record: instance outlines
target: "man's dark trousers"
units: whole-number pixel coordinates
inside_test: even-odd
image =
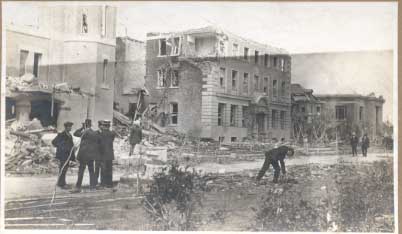
[[[79,169],[78,174],[78,179],[76,185],[77,189],[81,187],[85,169],[86,169],[87,166],[88,168],[90,179],[90,188],[94,188],[96,185],[95,175],[94,168],[94,160],[91,160],[87,161],[80,161]]]
[[[352,146],[352,156],[357,156],[357,146]]]
[[[363,156],[367,156],[367,147],[362,146],[364,147],[362,147],[362,152]]]
[[[269,165],[270,167],[271,163],[274,169],[274,177],[273,182],[277,183],[280,173],[280,167],[278,161],[272,160],[268,160],[266,161],[265,161],[263,166],[261,170],[259,172],[257,178],[257,180],[260,180],[268,169],[269,169]]]
[[[66,173],[68,169],[69,165],[68,165],[69,163],[66,164],[63,170],[64,171],[61,171],[63,167],[66,162],[65,160],[60,160],[59,163],[59,176],[57,184],[58,186],[62,187],[66,185]]]
[[[106,185],[108,187],[112,187],[113,185],[113,174],[112,170],[113,166],[113,161],[111,160],[105,160],[102,168],[104,180],[103,179],[104,185]]]

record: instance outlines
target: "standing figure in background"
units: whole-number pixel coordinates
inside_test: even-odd
[[[65,130],[62,132],[57,134],[57,135],[51,142],[54,147],[56,147],[56,157],[59,161],[59,172],[57,186],[63,189],[66,189],[66,173],[68,169],[69,165],[69,161],[75,161],[75,157],[73,147],[74,145],[72,136],[70,132],[72,128],[73,123],[71,122],[65,122],[64,125]]]
[[[86,119],[82,127],[75,132],[73,136],[81,137],[80,147],[77,155],[77,159],[80,164],[79,166],[78,177],[75,190],[72,192],[80,192],[85,169],[88,167],[89,174],[90,178],[90,189],[94,190],[96,185],[96,181],[94,169],[94,161],[99,159],[100,151],[100,138],[98,133],[91,128],[91,119]]]
[[[139,120],[135,120],[137,121],[134,121],[133,125],[130,130],[129,143],[130,141],[130,151],[129,155],[131,156],[132,155],[135,148],[136,144],[140,143],[142,140],[142,130],[140,125],[140,121]]]
[[[366,132],[362,138],[362,153],[364,157],[367,157],[367,150],[369,147],[369,139],[367,135],[367,134]]]
[[[95,160],[95,185],[98,185],[99,181],[99,176],[100,178],[100,187],[105,186],[104,179],[104,158],[102,152],[104,146],[101,143],[100,154],[97,160]],[[104,130],[104,121],[98,121],[98,131],[96,131],[99,135],[102,140],[102,134]]]
[[[103,165],[101,175],[103,183],[103,185],[107,187],[108,188],[112,188],[113,186],[113,168],[114,152],[113,143],[115,138],[117,134],[114,130],[110,130],[111,125],[111,121],[106,120],[102,122],[102,131],[100,135],[101,146],[102,164]]]
[[[352,134],[352,136],[350,142],[351,143],[352,151],[352,156],[358,156],[357,152],[357,148],[358,142],[359,141],[354,131]]]

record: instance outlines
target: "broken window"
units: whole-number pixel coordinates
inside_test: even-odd
[[[278,58],[277,57],[273,57],[273,66],[275,69],[278,65]]]
[[[259,53],[260,52],[256,51],[255,52],[254,60],[255,64],[258,64],[259,60]]]
[[[247,120],[248,112],[248,108],[247,106],[243,106],[242,109],[242,126],[243,128],[247,127]]]
[[[237,80],[238,72],[234,70],[232,70],[232,90],[237,90]]]
[[[335,106],[336,114],[335,112],[336,116],[336,120],[345,120],[346,118],[346,106]]]
[[[170,123],[173,125],[177,125],[178,123],[178,103],[171,103],[170,106]]]
[[[230,125],[232,126],[236,126],[237,124],[237,105],[231,105],[230,114]]]
[[[284,98],[286,95],[286,82],[284,81],[282,81],[281,86],[281,94]]]
[[[173,70],[172,74],[171,83],[171,87],[178,87],[179,85],[179,71],[177,70]]]
[[[42,56],[42,54],[38,53],[34,53],[34,58],[33,71],[33,75],[36,77],[40,76],[39,75],[39,69],[40,63]]]
[[[108,60],[106,59],[104,59],[103,64],[103,83],[107,83],[107,70]]]
[[[218,136],[220,137],[218,138],[220,143],[224,142],[225,137],[222,136]]]
[[[280,68],[283,73],[285,70],[284,71],[285,67],[285,60],[282,58],[281,57],[280,64]]]
[[[231,137],[231,142],[237,142],[237,137]]]
[[[29,53],[27,50],[21,50],[20,53],[20,66],[19,75],[22,76],[25,74],[26,70],[26,63]]]
[[[359,120],[362,121],[363,119],[363,109],[362,105],[359,109]]]
[[[243,92],[246,94],[248,94],[248,87],[249,79],[249,75],[248,73],[244,73],[243,82]]]
[[[273,80],[273,97],[277,97],[278,96],[277,85],[277,80]]]
[[[164,87],[168,86],[165,84],[167,84],[166,79],[166,73],[164,69],[161,69],[157,71],[158,85],[157,83],[158,87]]]
[[[321,107],[319,106],[317,106],[316,109],[316,113],[319,115],[321,111]]]
[[[254,87],[255,91],[258,91],[259,89],[259,76],[255,75],[254,76]]]
[[[225,114],[226,104],[222,103],[218,103],[218,126],[224,126],[225,120],[224,122],[225,118]]]
[[[160,56],[164,56],[167,55],[167,48],[166,39],[162,38],[164,39],[160,39],[159,42],[159,54]]]
[[[180,37],[175,37],[171,40],[172,42],[172,46],[171,55],[179,55],[180,49]]]
[[[221,88],[224,88],[225,86],[225,81],[226,69],[221,67],[220,69],[220,73],[219,82]]]
[[[278,111],[276,110],[272,110],[272,119],[271,117],[272,123],[272,128],[274,128],[274,129],[278,127],[277,124],[278,118],[277,113],[278,115]]]
[[[301,112],[304,113],[305,113],[305,107],[303,105],[301,108]]]
[[[219,43],[219,49],[220,55],[225,55],[225,45],[224,41],[220,40]]]
[[[238,44],[235,44],[234,42],[232,49],[232,55],[233,57],[237,57],[239,52],[239,48]]]
[[[268,64],[269,58],[268,54],[265,54],[264,57],[264,66],[267,67],[268,67]]]
[[[82,23],[81,32],[84,33],[88,33],[88,27],[87,20],[87,16],[84,12],[84,14],[82,14]]]
[[[286,112],[285,111],[281,111],[280,114],[280,123],[281,129],[285,129],[285,116]]]
[[[265,94],[268,94],[268,77],[264,77],[263,90]]]
[[[248,56],[249,50],[247,47],[244,47],[244,60],[248,60]]]

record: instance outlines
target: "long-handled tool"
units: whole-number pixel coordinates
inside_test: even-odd
[[[61,169],[58,174],[56,183],[54,189],[51,201],[49,205],[51,207],[54,201],[56,195],[57,185],[60,177],[63,171],[66,166],[70,161],[72,155],[73,149],[74,151],[75,146],[73,146],[70,151],[69,156],[63,165]]]

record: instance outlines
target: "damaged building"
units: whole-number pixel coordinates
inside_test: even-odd
[[[299,140],[305,135],[310,135],[306,133],[308,126],[312,124],[318,120],[321,116],[322,103],[318,98],[313,95],[313,90],[304,88],[301,84],[291,84],[291,96],[292,106],[291,110],[292,122],[292,138]]]
[[[16,118],[20,122],[30,121],[34,118],[39,119],[44,126],[56,126],[59,130],[63,128],[63,122],[68,121],[74,122],[74,128],[79,128],[85,118],[89,118],[96,122],[102,119],[112,119],[113,113],[114,79],[116,38],[115,34],[116,16],[116,8],[109,6],[85,6],[67,7],[55,5],[51,6],[19,5],[18,10],[30,12],[22,17],[11,18],[5,23],[7,88],[6,93],[6,119]]]
[[[145,85],[150,94],[149,104],[157,110],[154,121],[161,125],[195,137],[218,140],[222,142],[233,142],[251,139],[262,141],[289,139],[291,126],[291,101],[290,97],[291,67],[291,58],[285,50],[252,41],[214,27],[207,27],[180,32],[166,33],[148,33],[146,44],[146,74]]]
[[[116,40],[116,70],[115,81],[114,104],[114,109],[132,118],[137,110],[139,99],[140,92],[144,90],[145,66],[145,42],[128,37],[118,37]]]
[[[353,130],[358,136],[362,136],[363,133],[367,133],[371,139],[380,139],[383,135],[383,104],[386,102],[382,96],[376,97],[374,93],[367,95],[368,96],[356,94],[325,94],[315,95],[322,103],[322,112],[328,114],[330,118],[328,118],[332,125],[342,126],[346,127],[344,135],[350,135]]]

